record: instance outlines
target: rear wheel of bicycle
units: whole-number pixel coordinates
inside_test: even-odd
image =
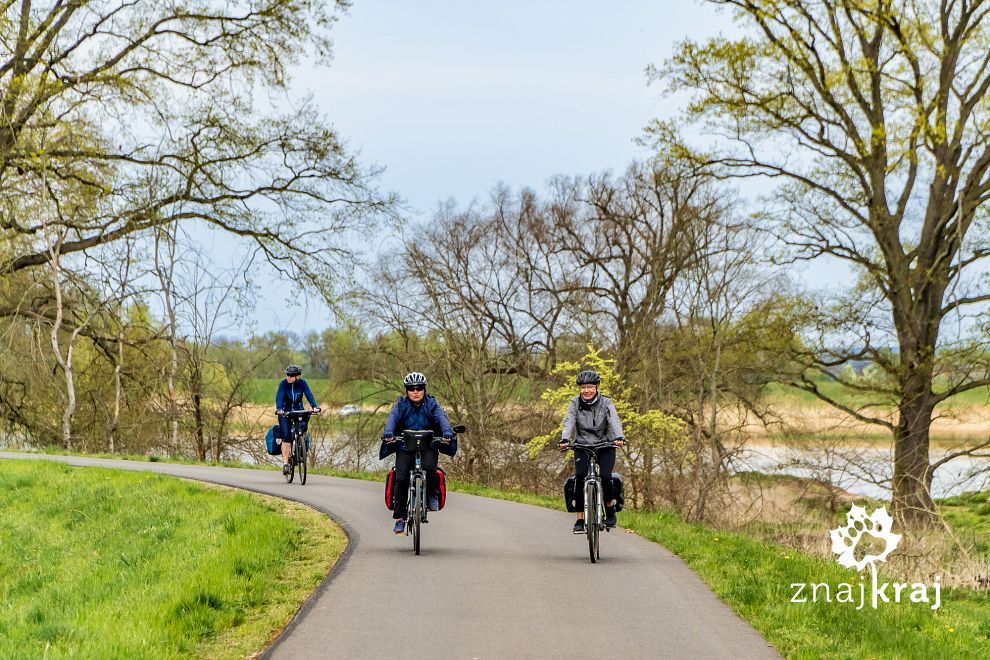
[[[299,472],[300,482],[301,486],[306,484],[308,470],[307,459],[307,453],[305,445],[305,438],[297,440],[299,447],[297,454],[297,461]]]

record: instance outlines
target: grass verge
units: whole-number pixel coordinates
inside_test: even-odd
[[[259,651],[280,631],[342,553],[347,541],[342,530],[320,513],[285,500],[194,483],[167,476],[96,468],[77,468],[55,463],[3,460],[0,467],[0,613],[0,657],[178,658],[183,657],[243,658]]]

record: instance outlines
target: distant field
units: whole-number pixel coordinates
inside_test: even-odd
[[[813,394],[790,386],[778,383],[772,383],[767,386],[766,394],[770,401],[788,405],[828,405]],[[990,388],[984,387],[968,391],[950,398],[941,405],[947,407],[968,406],[972,407],[985,406],[990,406]],[[820,391],[844,404],[850,404],[863,403],[865,399],[862,394],[850,390],[834,382],[819,382]]]
[[[379,385],[363,381],[346,384],[342,387],[336,382],[329,379],[305,378],[321,406],[325,402],[334,404],[357,403],[370,406],[391,402],[399,393],[398,385],[392,392],[381,392]],[[278,385],[281,379],[250,379],[247,383],[248,402],[256,404],[264,404],[274,406],[274,400]]]

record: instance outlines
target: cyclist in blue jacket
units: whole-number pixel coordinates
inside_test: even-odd
[[[303,397],[307,399],[314,412],[319,413],[320,409],[310,388],[305,380],[301,378],[302,366],[291,364],[285,368],[286,378],[281,381],[278,387],[275,398],[276,412],[279,416],[278,421],[282,439],[283,474],[289,474],[289,457],[291,449],[291,442],[289,430],[289,418],[280,415],[285,412],[304,410]],[[304,434],[309,424],[304,420],[299,420]]]
[[[456,451],[456,447],[450,444],[454,432],[444,411],[433,396],[426,394],[427,379],[422,373],[412,372],[404,377],[406,396],[398,397],[386,421],[380,455],[382,460],[395,451],[396,457],[393,492],[397,494],[394,498],[394,534],[403,534],[405,530],[405,519],[407,515],[407,502],[403,494],[409,489],[410,471],[415,465],[415,453],[404,451],[394,437],[406,430],[432,430],[444,440],[440,447],[422,452],[422,464],[427,476],[428,507],[432,511],[439,509],[439,477],[437,469],[440,450],[452,456]]]

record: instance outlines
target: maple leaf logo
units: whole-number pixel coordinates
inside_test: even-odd
[[[875,561],[886,561],[887,557],[897,546],[902,536],[891,532],[893,520],[886,511],[885,507],[880,507],[868,516],[864,507],[853,505],[847,516],[847,525],[830,531],[833,552],[838,555],[838,564],[861,571],[870,563],[875,570]],[[867,554],[858,562],[855,557],[856,546],[867,534],[885,543],[881,554]]]

